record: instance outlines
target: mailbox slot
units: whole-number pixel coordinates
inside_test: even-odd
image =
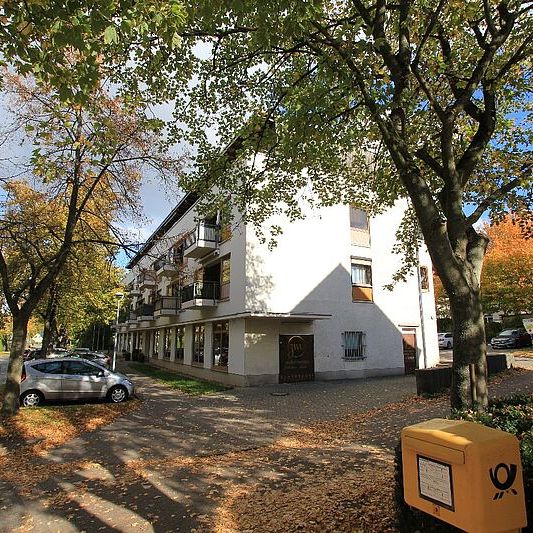
[[[410,448],[423,455],[429,456],[441,461],[451,464],[462,465],[465,463],[465,457],[462,451],[451,448],[430,442],[421,440],[410,436],[405,436],[403,439],[406,447]]]

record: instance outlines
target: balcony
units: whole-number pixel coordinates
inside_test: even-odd
[[[211,252],[216,249],[220,240],[220,229],[218,225],[214,224],[209,224],[205,222],[200,222],[194,231],[190,232],[185,238],[185,242],[184,257],[199,258]]]
[[[154,319],[154,306],[151,304],[142,304],[137,307],[136,311],[137,317],[137,321],[150,320]]]
[[[187,286],[182,289],[182,294],[181,303],[183,309],[196,309],[206,307],[212,307],[217,305],[217,301],[219,298],[219,283],[206,281],[207,282],[196,282]]]
[[[137,315],[136,311],[130,309],[127,322],[129,324],[133,324],[137,322]]]
[[[162,261],[157,264],[156,275],[159,278],[164,276],[170,278],[177,276],[180,270],[180,266],[178,264],[171,262],[167,258],[167,260]]]
[[[147,272],[149,273],[145,273],[138,278],[138,287],[140,291],[144,290],[146,288],[153,288],[157,283],[155,272]]]
[[[163,316],[168,316],[177,315],[181,307],[181,299],[177,296],[170,296],[166,297],[162,297],[158,298],[155,302],[154,309],[154,317]]]

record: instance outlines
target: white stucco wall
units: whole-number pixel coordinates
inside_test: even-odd
[[[413,275],[404,283],[397,284],[392,292],[384,288],[401,265],[401,257],[392,254],[396,230],[400,223],[405,208],[401,203],[392,209],[372,219],[370,225],[371,247],[351,245],[349,210],[347,206],[336,206],[309,211],[305,219],[288,224],[281,220],[284,230],[272,252],[265,244],[260,243],[252,227],[247,231],[247,310],[279,312],[307,312],[332,314],[331,320],[315,321],[315,369],[318,374],[328,372],[366,375],[369,368],[387,372],[403,372],[402,326],[415,327],[419,352],[419,366],[423,366],[422,340],[417,276]],[[373,302],[352,302],[351,287],[351,258],[372,260]],[[429,291],[423,294],[426,335],[426,351],[429,367],[438,362],[438,351],[432,282]],[[366,331],[367,357],[362,361],[347,361],[343,359],[342,335],[344,331]],[[421,251],[421,264],[431,267],[427,254]]]

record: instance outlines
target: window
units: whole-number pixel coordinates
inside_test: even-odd
[[[152,350],[153,356],[154,358],[158,358],[159,352],[160,332],[159,330],[155,330],[153,336],[153,343]]]
[[[229,299],[230,293],[230,257],[221,260],[220,281],[220,299]]]
[[[171,328],[167,328],[163,330],[163,358],[168,359],[170,359],[171,347]]]
[[[175,348],[175,360],[184,360],[184,328],[180,326],[176,327]]]
[[[421,290],[425,291],[429,291],[429,278],[428,267],[424,266],[420,266],[420,280]]]
[[[352,260],[351,271],[352,297],[352,301],[373,301],[372,282],[372,270],[370,261],[366,260]]]
[[[224,217],[223,213],[219,212],[219,221],[218,223],[220,228],[220,241],[223,242],[230,239],[232,235],[231,222],[228,216]]]
[[[180,294],[180,285],[179,281],[174,283],[173,283],[167,287],[167,296],[174,297],[178,297]]]
[[[203,324],[193,325],[193,342],[192,359],[193,363],[200,364],[204,364],[204,351],[205,331],[205,327]]]
[[[185,245],[183,240],[174,245],[168,252],[168,259],[171,264],[180,265],[184,263],[184,257],[183,257]]]
[[[369,220],[366,211],[350,206],[350,220],[351,238],[351,242],[353,245],[366,246],[370,246]]]
[[[90,375],[95,376],[100,374],[103,370],[82,361],[66,361],[63,363],[64,367],[64,373],[71,375]]]
[[[344,359],[351,360],[364,360],[366,356],[365,332],[357,331],[347,331],[342,334],[343,338],[344,352]]]
[[[229,321],[214,323],[213,326],[213,367],[220,369],[227,369],[229,352]]]
[[[62,362],[57,361],[53,362],[41,363],[31,366],[40,372],[48,374],[63,374]]]

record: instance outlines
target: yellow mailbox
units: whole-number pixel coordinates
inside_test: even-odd
[[[511,434],[470,422],[441,419],[434,419],[403,428],[401,436],[404,492],[406,503],[470,533],[482,533],[516,531],[526,526],[525,496],[518,440]]]

